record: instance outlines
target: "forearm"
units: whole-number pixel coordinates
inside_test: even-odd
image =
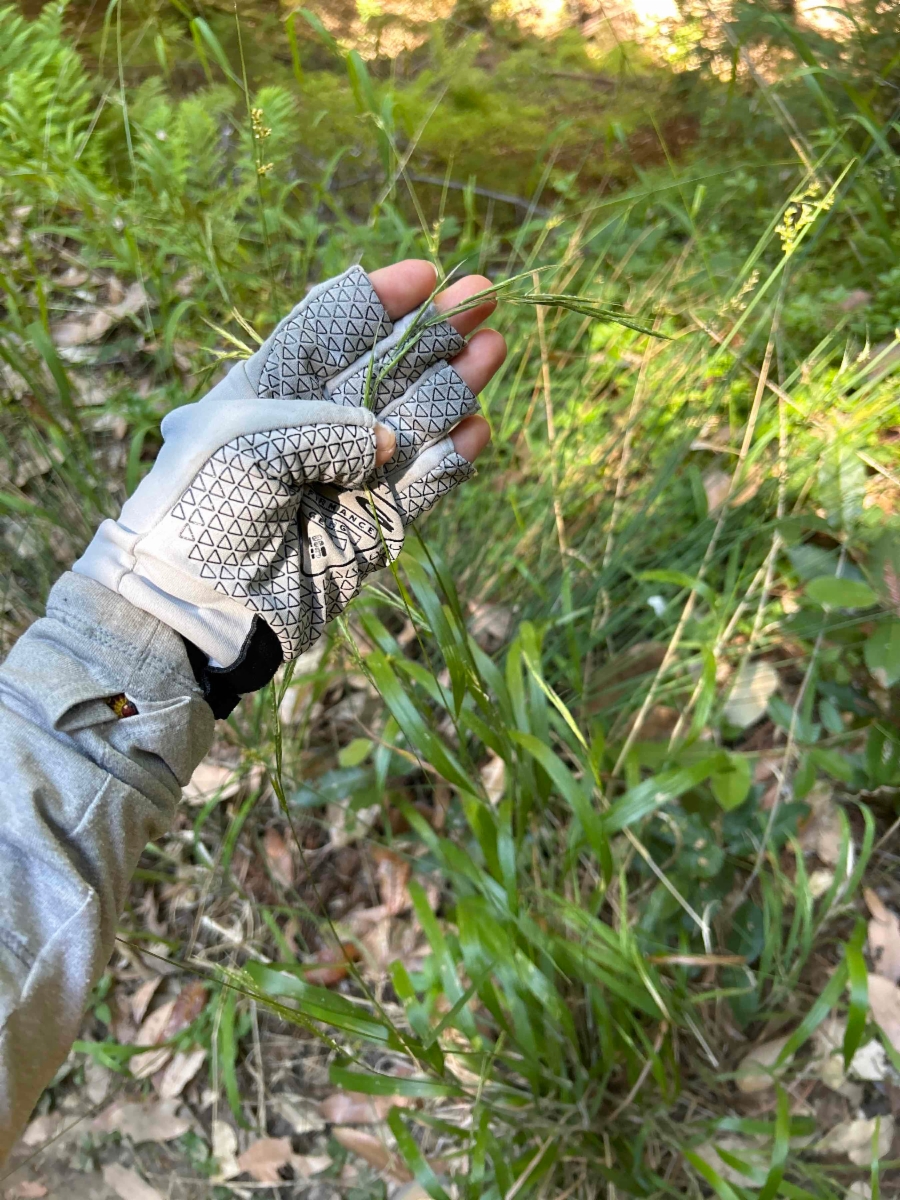
[[[91,991],[111,955],[119,912],[143,846],[170,826],[182,788],[211,743],[214,719],[192,676],[182,640],[171,629],[93,581],[69,574],[52,590],[46,618],[39,621],[17,642],[0,671],[0,761],[4,775],[0,800],[0,1161],[5,1157],[40,1094],[69,1050]],[[137,715],[118,719],[105,700],[123,692],[137,709]]]

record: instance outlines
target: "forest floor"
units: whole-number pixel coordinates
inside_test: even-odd
[[[857,4],[853,38],[750,5],[684,19],[636,43],[589,11],[552,28],[496,5],[282,7],[160,4],[0,13],[0,391],[2,631],[6,645],[37,616],[49,587],[152,464],[162,415],[199,395],[314,283],[359,260],[369,269],[412,254],[513,284],[495,314],[510,357],[482,398],[494,442],[477,480],[446,504],[322,642],[222,724],[168,835],[144,851],[115,948],[72,1053],[40,1104],[0,1184],[7,1200],[296,1196],[311,1200],[652,1197],[815,1200],[900,1195],[900,694],[899,400],[900,246],[893,215],[900,175],[893,106],[900,36],[877,5]]]

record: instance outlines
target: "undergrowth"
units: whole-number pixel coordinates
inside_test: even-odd
[[[188,880],[197,891],[191,936],[174,936],[166,956],[209,983],[209,1006],[181,1039],[208,1047],[212,1078],[244,1121],[251,1012],[265,1010],[329,1046],[331,1082],[354,1092],[402,1099],[385,1117],[395,1152],[431,1197],[608,1196],[841,1197],[855,1178],[890,1195],[892,1162],[855,1166],[816,1153],[821,1083],[812,1039],[827,1018],[841,1016],[844,1061],[873,1036],[896,1048],[867,1012],[859,886],[887,883],[899,779],[900,583],[895,355],[900,251],[895,226],[897,39],[877,5],[859,4],[850,41],[805,33],[779,12],[740,7],[728,23],[686,14],[665,67],[647,50],[570,31],[545,44],[509,26],[474,33],[449,20],[405,58],[367,62],[306,12],[259,26],[177,6],[132,14],[119,2],[80,49],[56,4],[32,22],[0,9],[0,207],[4,609],[8,637],[34,617],[50,584],[151,464],[163,413],[194,398],[311,284],[360,258],[367,268],[417,253],[448,272],[481,270],[530,294],[497,309],[510,357],[482,398],[494,443],[478,479],[431,517],[392,570],[368,587],[320,648],[235,712],[221,738],[242,791],[216,792],[139,871],[126,939],[139,946],[148,893]],[[357,828],[368,813],[364,843],[408,865],[410,918],[428,945],[422,958],[373,967],[355,932],[318,893],[327,830]],[[256,902],[232,866],[274,791],[274,816],[302,861],[304,886],[276,884],[273,903]],[[246,939],[196,949],[205,901],[248,903],[254,915]],[[771,1088],[751,1104],[733,1082],[749,1046],[784,1034]],[[115,1042],[101,994],[82,1051],[126,1076],[136,1048]],[[372,701],[326,737],[315,718],[345,675]],[[838,831],[830,862],[811,861],[810,820],[827,808]],[[310,982],[310,954],[336,947],[341,988]],[[257,32],[282,39],[263,79]],[[526,77],[535,94],[511,105]]]

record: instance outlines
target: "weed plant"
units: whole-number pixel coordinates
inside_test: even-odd
[[[163,413],[199,394],[313,283],[358,258],[368,267],[419,253],[448,273],[483,269],[494,281],[510,357],[482,398],[494,445],[478,479],[426,521],[392,569],[364,590],[313,665],[303,659],[232,716],[226,733],[244,774],[262,766],[290,829],[323,818],[326,802],[384,811],[369,837],[413,859],[410,895],[431,953],[415,970],[396,960],[384,990],[353,962],[343,991],[313,985],[283,935],[296,895],[258,913],[268,948],[211,968],[180,945],[172,956],[214,988],[204,1030],[215,1074],[240,1118],[247,1012],[254,1003],[329,1045],[332,1082],[353,1091],[416,1101],[387,1115],[397,1154],[431,1197],[704,1196],[830,1200],[864,1177],[877,1195],[893,1164],[857,1168],[816,1158],[817,1113],[799,1097],[815,1073],[810,1040],[829,1015],[845,1016],[844,1060],[878,1030],[868,1018],[858,890],[886,878],[899,779],[900,574],[895,357],[900,245],[894,225],[896,40],[876,6],[859,5],[852,43],[805,34],[776,11],[687,18],[673,37],[674,69],[659,67],[644,49],[611,42],[602,55],[571,33],[545,44],[505,28],[481,35],[437,24],[427,47],[391,65],[338,43],[312,12],[261,25],[176,6],[133,13],[119,0],[80,47],[58,4],[33,21],[0,9],[0,327],[4,626],[13,637],[37,611],[51,582],[149,467]],[[292,688],[314,700],[346,668],[362,675],[381,700],[377,718],[328,762],[311,754],[307,725],[282,718]],[[198,813],[188,853],[217,888],[231,886],[230,856],[252,828],[260,786],[233,809],[214,798]],[[514,123],[508,88],[532,67],[616,84],[607,104],[587,113],[571,80],[523,117],[528,139],[494,169],[497,131]],[[785,1033],[769,1105],[751,1112],[734,1090],[735,1069],[751,1043]],[[838,859],[814,882],[800,839],[813,802],[837,799]],[[647,89],[662,79],[664,99],[694,128],[692,146],[673,151]],[[777,672],[752,721],[742,719],[734,697],[760,663]],[[131,1050],[106,1037],[79,1048],[124,1072]],[[60,336],[61,326],[117,310],[98,336]],[[486,650],[472,611],[502,617],[503,631]],[[177,866],[159,851],[138,881],[167,880]],[[279,39],[274,65],[260,72],[259,30]],[[344,933],[311,905],[303,915],[341,945]],[[111,276],[138,290],[128,311],[109,294]],[[222,840],[211,858],[203,835],[224,812]],[[778,71],[758,69],[760,45],[779,49]],[[428,819],[438,792],[451,798],[444,824]],[[440,880],[436,908],[424,884]]]

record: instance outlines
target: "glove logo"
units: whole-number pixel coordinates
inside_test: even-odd
[[[366,574],[366,565],[371,559],[381,556],[386,546],[391,561],[399,554],[403,541],[403,526],[398,509],[383,496],[376,497],[364,492],[320,486],[303,493],[299,516],[300,540],[303,547],[302,571],[308,578],[317,577],[336,567],[346,567],[357,560]]]

